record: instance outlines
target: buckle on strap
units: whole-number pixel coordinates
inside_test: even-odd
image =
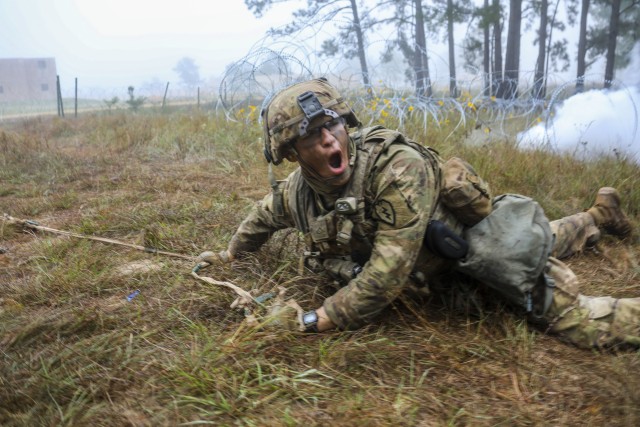
[[[351,239],[353,229],[354,225],[351,220],[347,218],[343,218],[341,226],[339,231],[336,236],[336,240],[338,244],[343,245],[348,245]]]

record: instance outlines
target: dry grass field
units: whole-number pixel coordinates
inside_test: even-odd
[[[417,301],[405,297],[390,307],[378,321],[358,331],[311,335],[252,329],[243,323],[243,314],[228,308],[235,296],[229,289],[196,281],[190,274],[192,262],[45,232],[28,232],[4,222],[0,226],[0,426],[80,426],[237,425],[428,426],[563,425],[640,426],[640,353],[630,350],[593,351],[578,349],[527,326],[517,315],[480,289],[472,300],[432,297]],[[185,109],[168,113],[97,113],[74,118],[37,118],[0,124],[0,212],[56,229],[109,238],[191,256],[207,249],[222,250],[253,203],[269,191],[266,164],[261,154],[260,127],[252,117],[231,123],[215,113]],[[518,192],[538,199],[551,219],[588,208],[599,186],[617,186],[636,228],[640,223],[640,166],[612,158],[586,162],[542,152],[520,152],[511,141],[496,141],[490,145],[465,145],[466,129],[425,128],[409,121],[404,128],[412,138],[436,147],[444,157],[456,154],[469,160],[490,183],[495,193]],[[304,248],[296,232],[278,232],[266,246],[243,262],[203,269],[203,274],[263,293],[283,284],[305,309],[318,306],[334,290],[326,278],[298,271],[298,257]],[[588,295],[640,296],[640,246],[637,232],[624,242],[606,237],[596,249],[569,260]],[[291,166],[275,169],[278,176],[285,177]],[[139,294],[128,302],[127,296],[138,289]]]

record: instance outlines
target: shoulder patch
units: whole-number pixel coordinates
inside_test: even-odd
[[[383,199],[384,200],[380,200],[375,204],[373,214],[374,219],[379,220],[391,226],[395,226],[396,220],[396,216],[394,208],[392,204],[388,201]]]

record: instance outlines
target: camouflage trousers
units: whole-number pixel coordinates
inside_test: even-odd
[[[551,227],[556,236],[553,252],[547,264],[547,273],[555,282],[552,305],[545,315],[547,333],[556,334],[582,348],[603,347],[612,347],[618,345],[640,346],[640,298],[630,298],[594,297],[583,295],[579,292],[579,281],[570,268],[559,259],[578,253],[588,246],[595,244],[601,234],[589,213],[583,212],[551,222]]]

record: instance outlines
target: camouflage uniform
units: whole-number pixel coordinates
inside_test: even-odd
[[[299,168],[280,184],[286,214],[280,219],[273,213],[273,194],[269,194],[249,215],[240,226],[230,242],[229,251],[234,255],[244,251],[256,250],[278,229],[296,227],[306,235],[308,243],[321,250],[320,260],[350,260],[364,267],[361,273],[324,302],[324,306],[331,320],[340,328],[357,328],[372,320],[385,307],[402,292],[415,266],[419,266],[422,273],[432,274],[447,262],[430,255],[423,244],[424,235],[437,194],[436,166],[430,167],[421,154],[401,141],[405,139],[399,133],[380,128],[370,131],[363,142],[397,138],[399,143],[393,143],[373,161],[367,179],[368,187],[365,193],[365,220],[356,226],[348,245],[341,245],[335,240],[340,227],[339,218],[331,216],[332,206],[328,206],[306,183]],[[313,227],[328,215],[328,238],[327,242],[313,242],[310,235]],[[439,207],[434,215],[443,219],[454,229],[461,230],[462,226],[444,212],[444,207]],[[355,170],[361,168],[362,155],[357,155]]]
[[[421,286],[417,277],[431,278],[454,268],[454,263],[431,254],[422,242],[433,206],[437,205],[432,217],[446,223],[452,229],[460,233],[463,226],[449,210],[436,200],[438,171],[430,167],[416,150],[402,143],[397,143],[380,155],[372,165],[369,179],[370,187],[366,194],[367,218],[346,247],[335,242],[338,218],[330,218],[335,227],[328,233],[333,236],[322,250],[320,260],[347,259],[364,266],[363,271],[325,301],[324,307],[333,323],[342,328],[357,328],[372,320],[411,283]],[[555,282],[552,306],[545,316],[548,333],[559,334],[580,347],[608,346],[620,343],[640,345],[640,299],[614,299],[610,297],[587,297],[579,293],[577,277],[560,259],[579,252],[589,244],[594,244],[600,234],[591,215],[584,212],[551,222],[551,227],[556,237],[553,254],[547,265],[547,273]],[[301,230],[307,237],[308,243],[313,244],[309,236],[311,224],[331,211],[304,181],[299,168],[279,184],[284,201],[285,215],[279,218],[273,213],[273,193],[267,195],[241,224],[230,242],[229,249],[233,255],[248,251],[256,251],[276,230],[293,227]],[[366,137],[373,139],[392,132],[380,129]]]
[[[411,284],[420,286],[456,268],[456,262],[436,255],[425,245],[425,232],[430,220],[440,220],[460,236],[465,227],[458,212],[452,212],[451,205],[442,202],[443,161],[435,154],[406,139],[398,132],[377,127],[350,134],[350,157],[354,164],[353,174],[341,194],[319,194],[305,178],[303,169],[299,168],[280,183],[272,182],[273,192],[257,204],[235,233],[227,249],[232,256],[256,250],[277,230],[294,227],[303,233],[314,260],[332,272],[343,272],[355,265],[363,266],[361,272],[352,275],[344,286],[324,302],[323,307],[332,322],[343,329],[357,328],[369,322]],[[556,237],[545,271],[555,284],[549,309],[539,321],[548,332],[559,334],[580,347],[608,346],[620,343],[640,345],[640,299],[593,298],[579,294],[577,279],[570,269],[558,259],[580,251],[597,240],[600,232],[593,216],[585,212],[551,222],[551,228]],[[296,102],[302,107],[305,88],[314,92],[322,104],[311,109],[323,108],[324,115],[345,117],[352,128],[359,122],[341,97],[324,81],[314,80],[283,91],[263,113],[265,128],[265,155],[270,163],[279,164],[299,134],[304,135],[314,114],[296,108]],[[352,218],[336,214],[336,201],[351,194],[357,197],[359,212]],[[359,192],[352,194],[355,182],[361,182]]]
[[[569,256],[582,251],[586,246],[595,244],[600,235],[600,231],[589,213],[583,212],[551,222],[551,227],[556,237],[553,253],[548,262],[547,267],[548,274],[553,278],[556,287],[553,294],[553,302],[545,317],[547,323],[544,325],[549,333],[557,334],[580,347],[610,347],[618,344],[640,346],[640,298],[632,298],[592,297],[580,294],[578,279],[568,266],[558,259]]]

